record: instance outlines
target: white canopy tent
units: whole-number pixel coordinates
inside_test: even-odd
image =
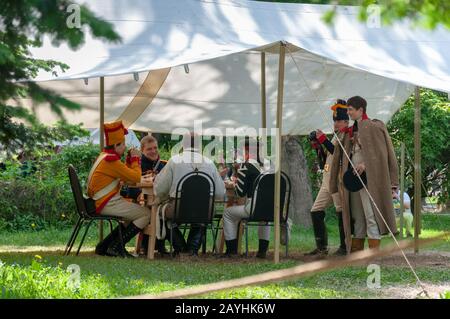
[[[176,128],[193,128],[194,120],[201,120],[207,133],[209,128],[218,128],[225,134],[227,128],[261,127],[261,53],[256,51],[247,51],[189,65],[189,73],[185,72],[184,66],[172,67],[164,83],[156,96],[151,102],[140,107],[131,106],[124,112],[135,96],[139,96],[146,104],[151,97],[150,90],[137,93],[148,74],[144,72],[139,73],[139,81],[134,81],[132,74],[105,78],[105,120],[110,121],[121,118],[134,130],[170,133]],[[329,61],[323,63],[323,59],[303,51],[298,51],[293,54],[301,69],[307,85],[298,72],[290,56],[286,56],[285,91],[283,107],[283,135],[306,134],[317,128],[329,130],[330,125],[323,120],[322,111],[326,112],[328,121],[332,119],[329,108],[337,98],[347,98],[356,94],[363,96],[369,101],[369,115],[387,122],[392,115],[411,94],[414,86],[357,70]],[[81,111],[65,112],[66,119],[75,123],[83,122],[85,127],[98,127],[99,119],[99,79],[90,79],[87,86],[82,80],[66,80],[58,82],[40,82],[42,86],[57,90],[62,95],[85,106]],[[278,69],[278,54],[266,53],[267,127],[275,127]],[[43,121],[52,123],[57,120],[57,116],[44,107],[35,108]],[[321,109],[317,108],[316,96]],[[312,93],[308,87],[312,87]]]
[[[360,95],[368,99],[368,115],[387,121],[408,97],[417,85],[450,93],[450,33],[442,29],[431,31],[415,29],[405,22],[389,27],[370,27],[357,20],[358,7],[338,7],[338,16],[332,25],[326,25],[321,19],[330,6],[266,3],[262,2],[227,0],[139,0],[131,3],[124,0],[102,0],[87,4],[100,17],[111,22],[124,41],[120,44],[107,44],[89,37],[80,50],[74,52],[64,45],[55,49],[47,38],[43,47],[32,51],[35,58],[52,59],[70,64],[70,70],[56,78],[49,74],[42,73],[34,80],[85,106],[81,111],[65,113],[69,122],[84,122],[85,127],[97,127],[104,120],[122,119],[134,129],[168,132],[180,127],[193,129],[193,120],[202,120],[203,128],[274,127],[281,128],[281,134],[305,134],[316,128],[328,129],[322,112],[337,98],[347,98],[353,95]],[[280,133],[278,135],[275,195],[279,196]],[[35,108],[42,120],[50,124],[54,119],[45,107]],[[279,259],[279,227],[275,227],[275,261]],[[275,225],[279,225],[279,215],[275,214]],[[82,80],[89,79],[86,86]]]
[[[295,4],[279,4],[250,1],[196,0],[136,1],[132,4],[122,0],[88,2],[89,7],[102,18],[111,22],[124,41],[120,44],[108,44],[88,37],[84,45],[76,52],[64,46],[54,48],[47,39],[44,46],[33,51],[35,57],[53,59],[67,63],[71,69],[57,77],[42,72],[35,81],[60,80],[57,82],[41,82],[43,86],[49,87],[84,106],[82,111],[64,113],[70,122],[83,122],[86,127],[98,127],[99,118],[98,111],[99,77],[107,76],[105,83],[105,121],[114,120],[120,117],[137,94],[145,105],[127,109],[127,123],[134,129],[168,133],[177,127],[193,128],[193,119],[202,121],[204,128],[213,127],[224,129],[228,127],[260,127],[261,93],[261,52],[266,50],[267,127],[275,127],[279,40],[289,42],[286,59],[285,88],[283,106],[283,134],[306,134],[316,128],[328,129],[316,104],[327,108],[337,98],[346,98],[358,94],[369,100],[369,116],[387,121],[412,92],[413,84],[444,91],[450,91],[450,63],[445,53],[450,52],[450,35],[441,29],[431,32],[412,28],[405,23],[389,27],[371,28],[357,20],[358,7],[339,7],[337,18],[333,25],[327,25],[320,19],[330,6]],[[42,119],[50,123],[57,119],[45,108],[36,108]],[[149,71],[159,72],[150,83],[148,90],[139,90]],[[290,56],[291,52],[304,76],[300,76]],[[153,84],[157,95],[152,100],[149,93]],[[140,72],[137,83],[132,77],[133,72]],[[87,86],[79,79],[89,79]]]

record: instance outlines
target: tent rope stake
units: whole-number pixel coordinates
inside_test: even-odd
[[[391,236],[396,244],[399,248],[407,264],[411,270],[415,277],[417,282],[420,286],[423,293],[427,296],[429,296],[424,285],[420,279],[417,274],[403,250],[400,246],[396,238],[380,211],[374,200],[367,187],[362,180],[359,174],[356,174],[368,195],[376,211],[379,215],[386,226]],[[289,54],[296,67],[298,72],[308,89],[315,98],[315,102],[322,116],[324,121],[330,125],[330,127],[334,127],[328,118],[327,118],[325,113],[318,102],[317,103],[318,99],[315,93],[311,89],[303,75],[288,46],[286,46]],[[336,133],[332,128],[333,135],[338,143],[353,169],[356,171],[356,168],[354,164],[346,151]]]

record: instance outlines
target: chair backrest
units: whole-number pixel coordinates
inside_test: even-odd
[[[196,170],[183,176],[177,184],[175,203],[175,222],[181,224],[183,223],[194,224],[198,223],[203,224],[208,224],[212,222],[212,218],[214,213],[215,185],[212,178],[206,173]]]
[[[70,164],[68,168],[68,171],[70,183],[75,202],[76,203],[77,213],[82,217],[90,217],[88,216],[86,207],[81,186],[79,180],[78,176],[74,167]]]
[[[248,221],[255,221],[274,222],[274,204],[275,174],[272,172],[267,172],[259,175],[254,183],[254,194],[251,203],[251,213]],[[286,222],[289,214],[289,206],[291,190],[291,183],[289,177],[283,172],[281,172],[280,195],[280,221]]]

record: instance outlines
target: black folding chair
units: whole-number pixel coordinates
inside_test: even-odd
[[[174,222],[177,226],[185,225],[185,227],[195,225],[202,227],[202,238],[203,252],[205,252],[206,228],[210,225],[213,237],[214,237],[213,219],[214,213],[215,186],[213,179],[207,174],[196,169],[193,171],[183,176],[178,183],[176,189],[176,194],[174,206],[175,213],[174,218],[171,224],[170,252],[172,253],[173,247],[173,232],[172,230]]]
[[[122,220],[120,217],[101,215],[96,215],[95,212],[88,212],[86,204],[86,199],[83,194],[81,186],[75,168],[71,165],[69,165],[68,170],[69,175],[70,183],[76,206],[76,209],[79,216],[78,220],[74,228],[70,238],[66,246],[65,250],[64,255],[69,255],[75,242],[78,235],[83,225],[87,222],[87,226],[77,251],[76,255],[78,255],[89,229],[93,221],[99,220],[108,221],[110,226],[110,231],[113,231],[112,221],[118,222],[119,227]],[[119,238],[122,240],[121,226],[119,228]],[[122,242],[121,247],[124,247]]]
[[[248,226],[259,226],[262,222],[269,226],[274,226],[274,204],[275,174],[272,172],[267,172],[259,175],[254,183],[254,194],[251,201],[250,217],[243,219],[245,229],[246,251],[246,256],[248,256]],[[288,235],[288,222],[289,206],[291,191],[291,183],[289,177],[283,172],[281,172],[280,195],[280,226],[285,227],[286,235],[286,258],[288,255],[288,244],[289,240]]]

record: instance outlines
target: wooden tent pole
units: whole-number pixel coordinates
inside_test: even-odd
[[[399,215],[400,223],[400,239],[404,238],[403,237],[404,218],[403,215],[405,209],[404,208],[404,195],[405,187],[404,182],[405,162],[405,145],[402,141],[401,146],[401,155],[400,176],[400,217]]]
[[[415,106],[414,119],[414,182],[414,243],[414,252],[417,253],[419,252],[419,242],[421,211],[421,141],[420,137],[421,123],[420,93],[420,88],[416,85],[415,92],[415,97],[414,102]]]
[[[279,264],[280,242],[280,201],[281,167],[281,143],[282,121],[282,114],[284,81],[285,59],[285,43],[280,41],[279,58],[278,89],[277,94],[277,103],[276,132],[276,146],[275,151],[276,155],[275,166],[275,178],[274,211],[274,248],[274,262]]]
[[[103,127],[104,121],[104,77],[100,77],[100,112],[99,131],[100,151],[103,151],[104,147],[104,125]],[[103,230],[103,221],[99,221],[98,228],[99,226],[99,241],[102,241],[104,237]]]
[[[261,149],[257,151],[264,157],[260,159],[264,162],[266,154],[267,146],[266,144],[267,140],[267,134],[266,127],[267,129],[266,106],[266,61],[265,52],[261,52],[261,120],[262,136],[261,136],[263,144],[260,144]]]
[[[266,128],[267,127],[266,118],[266,61],[265,52],[261,52],[261,106],[262,116],[261,118],[262,128]]]

